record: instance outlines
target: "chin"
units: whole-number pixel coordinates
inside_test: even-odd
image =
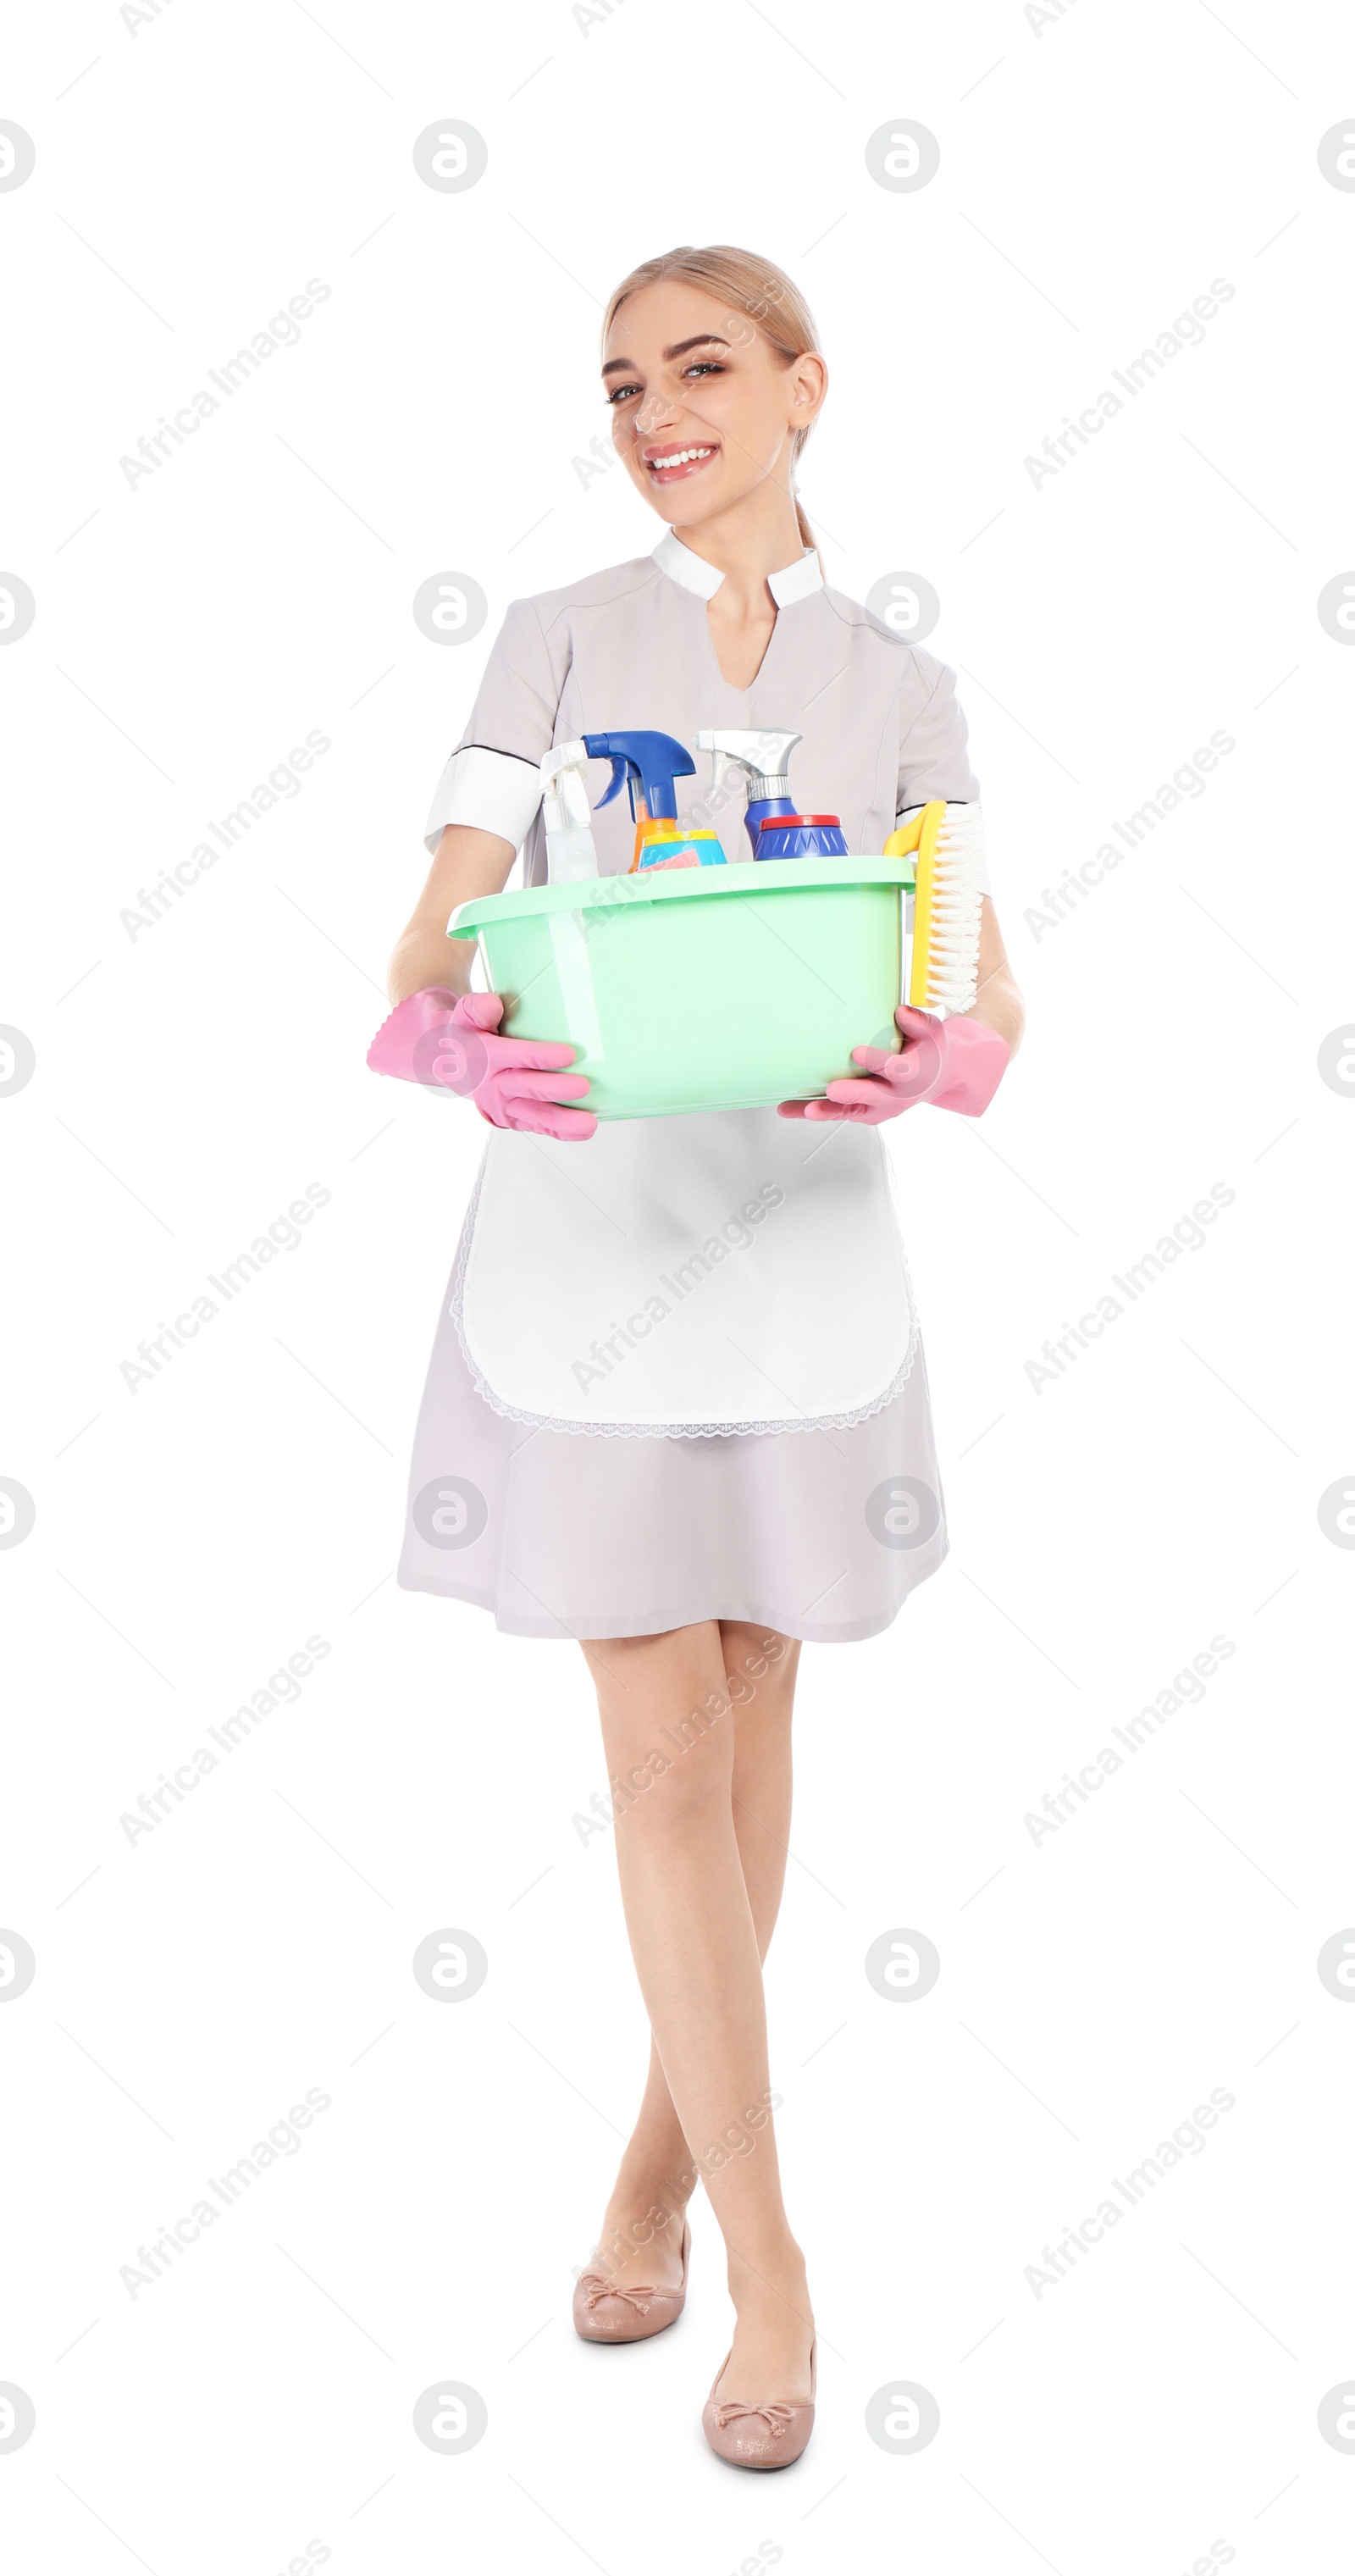
[[[683,528],[699,525],[706,519],[719,513],[728,505],[728,496],[707,489],[699,494],[694,490],[677,487],[671,493],[654,495],[655,503],[660,515],[672,528]]]

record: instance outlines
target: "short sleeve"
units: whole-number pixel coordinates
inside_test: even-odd
[[[530,600],[512,602],[487,662],[463,740],[450,757],[439,780],[424,834],[429,851],[435,851],[443,829],[450,824],[468,825],[495,833],[521,848],[540,804],[539,762],[551,745],[566,671],[556,669],[539,616]]]
[[[924,654],[914,653],[921,702],[914,712],[914,692],[906,689],[901,711],[896,815],[900,821],[927,802],[942,799],[948,802],[976,804],[980,801],[979,783],[968,758],[968,723],[957,699],[955,671]],[[992,894],[985,865],[981,875],[982,891]]]

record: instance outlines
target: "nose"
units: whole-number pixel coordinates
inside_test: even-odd
[[[645,396],[635,417],[636,437],[646,438],[652,436],[655,432],[673,426],[681,407],[679,401],[662,387],[653,387]]]

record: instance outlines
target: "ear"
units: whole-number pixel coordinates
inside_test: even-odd
[[[791,403],[791,424],[796,430],[806,428],[818,414],[826,398],[828,383],[826,364],[818,352],[805,352],[793,362],[789,372],[789,388]]]

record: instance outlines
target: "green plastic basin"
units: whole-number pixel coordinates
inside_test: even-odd
[[[571,1044],[591,1090],[586,1105],[601,1121],[776,1104],[783,1099],[822,1095],[830,1079],[854,1072],[850,1051],[861,1043],[897,1050],[901,1042],[893,1015],[901,994],[902,890],[913,884],[913,859],[854,858],[804,859],[605,878],[522,889],[465,903],[453,915],[448,936],[480,939],[490,988],[505,996],[504,1034]]]

